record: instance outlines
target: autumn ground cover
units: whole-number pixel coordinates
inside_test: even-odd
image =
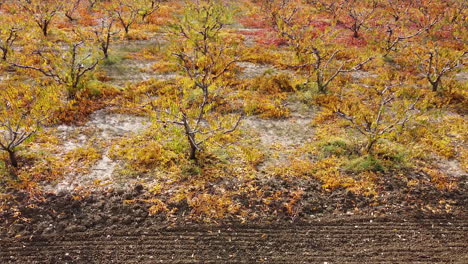
[[[89,1],[1,1],[0,9],[0,216],[7,220],[3,230],[11,236],[50,232],[44,224],[34,224],[34,210],[54,201],[56,195],[78,203],[93,197],[116,196],[117,212],[127,205],[138,206],[143,212],[116,221],[137,222],[146,217],[167,221],[223,222],[227,219],[245,224],[260,219],[293,221],[326,215],[357,214],[369,215],[408,214],[464,215],[467,203],[467,74],[466,70],[467,16],[466,2],[460,0],[442,1],[327,1],[272,0],[252,1],[157,1],[141,0]],[[69,220],[73,213],[53,206],[55,213]],[[93,227],[77,220],[74,231]],[[95,220],[97,226],[107,225],[101,220]]]

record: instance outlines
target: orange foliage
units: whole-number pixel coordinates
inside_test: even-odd
[[[82,91],[77,97],[76,100],[69,101],[66,105],[62,107],[54,113],[54,118],[58,122],[66,124],[73,124],[77,125],[82,124],[87,121],[88,117],[97,110],[102,109],[109,105],[114,97],[120,93],[117,90],[104,88],[105,89],[100,90],[97,95],[93,95],[90,90],[87,89]]]

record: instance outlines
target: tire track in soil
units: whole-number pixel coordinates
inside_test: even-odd
[[[415,219],[407,221],[373,218],[375,219],[351,219],[315,221],[306,224],[264,225],[237,225],[209,226],[197,225],[173,227],[161,229],[147,229],[75,233],[16,239],[0,239],[0,263],[322,263],[468,263],[468,218],[452,219]]]

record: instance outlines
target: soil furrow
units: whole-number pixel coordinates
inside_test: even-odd
[[[290,224],[281,227],[261,226],[206,226],[176,227],[156,231],[138,232],[109,232],[75,233],[47,236],[35,236],[28,242],[27,238],[3,239],[0,245],[0,263],[322,263],[466,263],[468,256],[465,252],[468,245],[466,234],[467,223],[462,219],[455,219],[449,223],[442,225],[429,220],[397,223],[393,221],[368,223],[351,222],[337,223],[332,221],[328,227],[324,221],[319,226]]]

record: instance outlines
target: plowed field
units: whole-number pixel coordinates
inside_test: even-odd
[[[56,235],[1,239],[0,247],[0,263],[259,263],[399,263],[468,263],[468,218],[450,219],[423,219],[399,220],[388,218],[351,218],[315,220],[310,223],[274,225],[265,224],[251,225],[197,225],[139,229],[132,228],[115,231],[106,231],[80,232]]]

